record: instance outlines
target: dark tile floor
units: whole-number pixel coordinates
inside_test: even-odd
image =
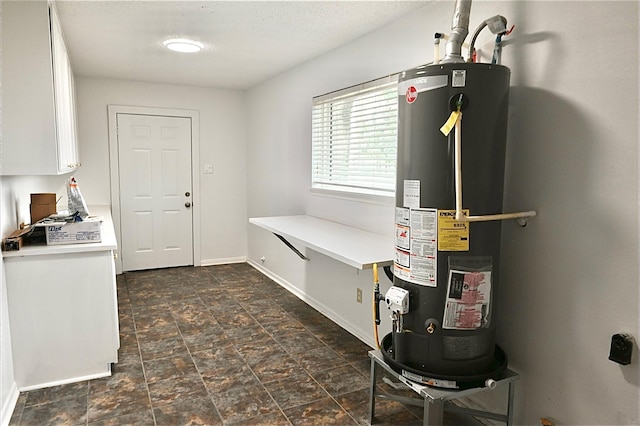
[[[188,267],[126,273],[117,277],[121,342],[118,360],[111,377],[21,393],[11,420],[11,425],[193,425],[197,424],[218,425],[289,425],[368,424],[369,347],[246,263],[198,268]],[[421,409],[386,400],[377,400],[375,424],[421,424]]]

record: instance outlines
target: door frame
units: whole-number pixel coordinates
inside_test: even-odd
[[[123,271],[122,261],[120,255],[120,250],[122,238],[121,231],[121,220],[119,183],[120,181],[118,151],[117,114],[143,115],[191,118],[191,144],[192,218],[193,222],[192,233],[192,249],[194,266],[201,266],[200,195],[199,168],[199,112],[194,110],[116,105],[108,105],[108,130],[110,167],[111,209],[112,217],[119,248],[114,251],[115,255],[116,273],[120,275]]]

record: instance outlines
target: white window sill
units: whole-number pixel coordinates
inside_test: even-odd
[[[309,190],[310,194],[314,196],[319,196],[362,202],[387,206],[391,206],[395,205],[395,194],[387,192],[381,191],[358,189],[359,190],[337,189],[333,187],[311,187]]]

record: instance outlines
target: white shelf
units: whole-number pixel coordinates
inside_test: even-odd
[[[300,242],[304,246],[344,263],[359,269],[370,269],[375,262],[381,267],[393,264],[394,243],[392,238],[366,231],[356,228],[306,215],[297,215],[293,216],[282,216],[250,218],[248,222],[286,238]]]
[[[117,242],[109,206],[97,205],[99,206],[89,206],[90,215],[102,217],[103,221],[101,227],[101,242],[97,243],[66,244],[62,245],[48,245],[44,244],[26,245],[19,250],[2,252],[2,257],[6,259],[18,257],[48,255],[93,252],[117,249]]]

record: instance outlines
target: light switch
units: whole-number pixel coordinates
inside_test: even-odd
[[[211,164],[204,164],[204,174],[213,174],[213,165]]]

